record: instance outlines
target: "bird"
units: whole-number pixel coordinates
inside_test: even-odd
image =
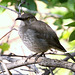
[[[36,53],[44,53],[50,49],[53,49],[51,48],[56,49],[63,52],[68,52],[66,50],[61,44],[56,33],[55,32],[49,25],[42,21],[36,19],[36,17],[30,13],[23,13],[20,17],[16,18],[16,20],[20,20],[21,22],[20,26],[19,27],[19,35],[23,42],[27,47],[28,49]],[[75,63],[75,60],[73,56],[69,53],[66,53],[67,57],[68,55]]]

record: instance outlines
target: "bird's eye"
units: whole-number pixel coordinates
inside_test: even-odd
[[[25,18],[24,20],[29,20],[29,18]]]

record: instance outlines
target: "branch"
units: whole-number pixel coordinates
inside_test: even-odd
[[[0,7],[10,10],[18,14],[20,13],[16,11],[7,7],[0,5]]]
[[[41,59],[42,61],[38,64],[42,66],[53,67],[63,68],[71,70],[75,72],[75,63],[63,61],[64,60],[51,59],[47,58],[43,58]]]
[[[26,62],[25,63],[26,58],[24,58],[15,62],[11,63],[7,63],[6,66],[8,70],[19,67],[24,66],[30,65],[33,64],[38,64],[45,67],[52,67],[63,68],[71,70],[75,72],[75,63],[64,61],[62,60],[52,59],[44,57],[39,57],[37,61],[35,63],[35,57],[33,57],[30,59]]]
[[[33,13],[36,14],[34,13],[44,14],[52,17],[59,18],[64,17],[61,15],[49,13],[43,13],[36,11],[30,10],[24,7],[20,7],[19,9],[25,12]]]
[[[0,38],[0,41],[2,39],[13,30],[18,30],[14,28],[9,31],[4,35]]]
[[[19,12],[16,11],[7,7],[0,5],[0,7],[7,9],[16,13],[20,15],[20,10],[25,11],[26,13],[26,11],[30,13],[36,13],[43,14],[53,17],[60,18],[64,16],[56,14],[48,13],[41,13],[37,11],[30,10],[26,8],[22,7],[20,7],[20,5],[17,7],[15,7],[19,9]],[[22,3],[21,2],[21,4],[22,4]]]

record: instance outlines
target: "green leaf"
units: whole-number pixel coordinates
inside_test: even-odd
[[[3,52],[9,49],[10,47],[11,46],[7,43],[2,43],[4,44],[0,45],[0,49],[4,50],[3,51]]]
[[[74,40],[70,42],[69,41],[69,45],[71,49],[75,49],[75,40]]]
[[[64,3],[68,1],[69,0],[59,0],[60,3]]]
[[[43,1],[47,4],[47,8],[51,8],[58,5],[59,4],[59,0],[40,0]]]
[[[17,1],[15,0],[2,0],[1,3],[6,3],[7,6],[9,1],[11,6],[12,5],[13,5],[14,2],[16,4]],[[1,4],[0,3],[0,5],[1,5]]]
[[[66,8],[62,7],[57,7],[59,8],[53,8],[51,11],[51,13],[61,15],[63,16],[68,13],[68,10]],[[63,12],[63,10],[64,10],[64,11]]]
[[[28,9],[36,11],[37,9],[36,2],[35,4],[34,0],[27,0],[25,1],[29,4],[24,4],[21,6],[28,8]]]
[[[2,0],[0,3],[0,5],[7,7],[12,5],[15,4],[16,4],[16,0]],[[0,8],[0,13],[2,13],[7,9],[5,9],[1,7]],[[10,4],[11,5],[8,4],[9,2]]]
[[[57,26],[58,26],[57,30],[61,29],[62,27],[63,20],[60,18],[61,19],[57,19],[53,24]]]
[[[63,22],[61,18],[59,19],[58,19],[54,22],[55,23],[53,24],[58,26],[62,24]]]
[[[68,0],[67,5],[68,9],[73,12],[75,11],[75,0]]]
[[[6,10],[4,8],[0,7],[0,13],[2,13]],[[4,6],[8,6],[5,2],[1,2],[0,5]]]
[[[75,29],[71,34],[69,38],[69,42],[75,40]]]
[[[74,19],[74,13],[69,11],[69,12],[64,15],[63,18],[65,19],[69,19],[70,18]]]
[[[59,0],[50,0],[52,1],[52,5],[57,5],[55,4],[59,2]]]
[[[0,5],[7,7],[8,6],[8,2],[10,2],[10,5],[13,5],[13,3],[16,3],[16,0],[2,0],[0,3]],[[3,13],[6,9],[1,7],[0,8],[0,13]]]
[[[62,39],[62,38],[66,40],[67,39],[69,38],[70,34],[70,33],[67,29],[67,31],[62,32],[60,37],[58,38],[61,39]]]
[[[73,23],[69,23],[68,25],[64,25],[70,27],[75,27],[75,22],[71,22]]]
[[[65,39],[69,38],[70,34],[70,32],[68,31],[64,31],[63,34],[62,38]]]

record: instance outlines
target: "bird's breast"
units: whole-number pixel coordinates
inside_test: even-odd
[[[46,52],[49,48],[47,42],[43,39],[39,38],[39,39],[35,36],[37,36],[37,32],[36,34],[35,31],[30,29],[24,30],[20,28],[19,30],[19,34],[22,40],[27,47],[32,51],[37,52],[35,53]],[[24,27],[23,26],[23,28],[24,28]]]

